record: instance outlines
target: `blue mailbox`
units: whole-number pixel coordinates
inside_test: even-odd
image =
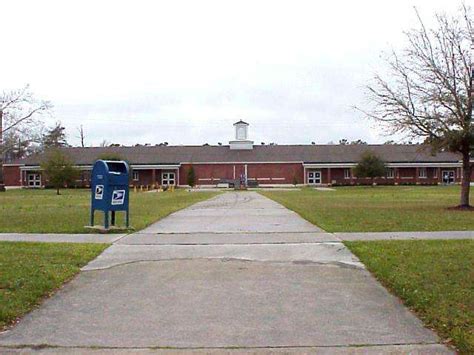
[[[105,229],[109,229],[109,213],[111,213],[111,224],[115,226],[115,211],[126,211],[126,227],[129,228],[129,167],[127,163],[123,161],[113,161],[97,160],[93,167],[91,179],[91,226],[94,226],[94,211],[99,210],[104,212],[104,225]]]

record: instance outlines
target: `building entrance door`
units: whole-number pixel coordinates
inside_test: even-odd
[[[27,182],[29,187],[41,187],[41,175],[38,173],[29,173],[27,176]]]
[[[321,184],[321,171],[308,171],[307,176],[307,181],[309,185],[314,185]]]
[[[442,182],[445,184],[453,184],[455,181],[455,175],[454,171],[450,170],[448,171],[443,171],[442,174]]]
[[[165,186],[174,186],[175,184],[175,173],[173,172],[163,172],[162,175],[162,185]]]

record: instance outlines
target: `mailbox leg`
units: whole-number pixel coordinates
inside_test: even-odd
[[[93,209],[91,209],[90,220],[90,226],[92,226],[93,228],[94,224],[94,214],[95,210]]]
[[[105,229],[109,229],[109,211],[105,211],[104,214],[104,227]]]
[[[129,225],[129,212],[127,209],[126,214],[126,226],[128,229]]]
[[[111,214],[111,225],[114,226],[115,226],[116,216],[116,215],[115,211],[112,211]]]

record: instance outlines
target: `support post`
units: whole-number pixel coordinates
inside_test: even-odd
[[[94,216],[95,210],[91,208],[90,219],[90,226],[93,227],[94,225]]]
[[[113,211],[111,213],[111,225],[114,226],[115,226],[116,218],[116,213],[117,212]]]
[[[104,227],[105,229],[109,229],[109,213],[108,211],[104,211]]]
[[[244,167],[245,177],[245,187],[247,187],[248,183],[248,167],[246,163]]]
[[[331,168],[328,168],[327,174],[328,182],[328,186],[331,186],[332,185],[331,178],[332,180],[331,173]]]

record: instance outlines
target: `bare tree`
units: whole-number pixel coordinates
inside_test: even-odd
[[[85,148],[85,133],[83,127],[83,125],[79,125],[81,126],[77,128],[79,134],[80,135],[76,137],[80,139],[80,141],[81,147]]]
[[[98,146],[103,147],[107,147],[111,146],[111,143],[109,142],[105,139],[100,143],[100,145]]]
[[[470,153],[474,145],[474,132],[472,118],[472,106],[473,102],[471,73],[472,56],[471,47],[474,43],[473,24],[469,7],[463,7],[457,16],[449,16],[445,14],[436,14],[436,27],[431,29],[426,28],[419,14],[415,9],[419,22],[419,28],[406,32],[408,43],[404,50],[399,52],[394,51],[386,59],[388,70],[387,76],[376,75],[373,84],[369,85],[367,92],[369,98],[375,104],[373,110],[361,110],[371,118],[386,126],[392,134],[401,133],[408,137],[422,139],[432,145],[434,150],[446,150],[461,153],[463,170],[460,208],[469,208],[470,176],[471,178]]]
[[[46,101],[39,101],[35,99],[28,85],[21,89],[5,92],[0,95],[0,191],[4,191],[3,174],[3,158],[5,151],[10,148],[4,146],[4,135],[14,131],[18,134],[28,135],[38,123],[38,116],[48,110],[52,107],[50,103]]]

